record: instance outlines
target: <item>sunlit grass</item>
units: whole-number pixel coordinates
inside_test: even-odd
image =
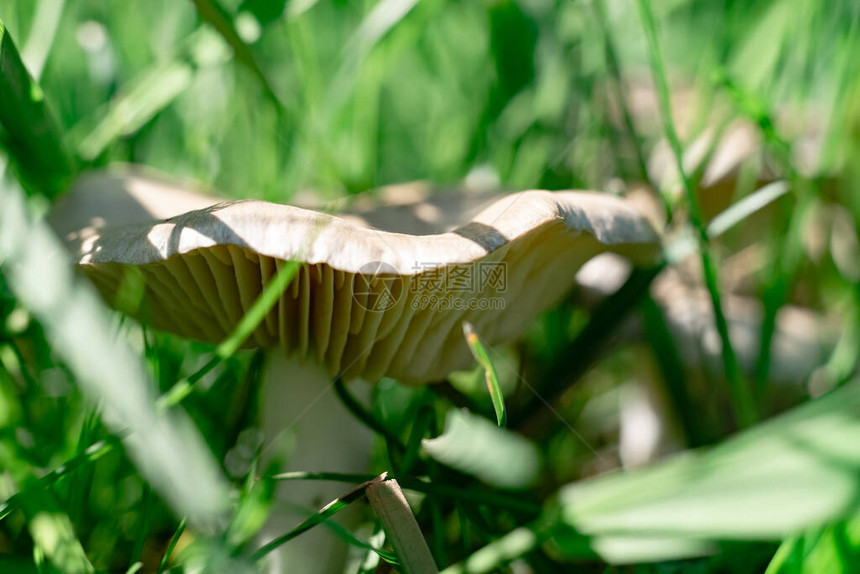
[[[368,506],[362,490],[353,491],[263,547],[256,538],[273,506],[275,485],[300,481],[342,481],[345,491],[388,471],[408,493],[421,531],[439,567],[450,572],[535,571],[605,571],[607,560],[643,562],[632,571],[847,572],[860,559],[857,367],[860,204],[857,200],[860,109],[860,8],[853,2],[784,1],[731,3],[640,0],[638,11],[623,3],[418,2],[338,3],[251,0],[125,3],[0,0],[0,143],[4,167],[0,191],[0,572],[254,571],[279,545],[299,543],[310,528],[327,528],[370,563],[405,563],[371,511],[355,531],[326,520],[344,508]],[[663,258],[651,269],[635,270],[619,289],[584,311],[572,298],[538,319],[521,343],[498,354],[467,332],[478,364],[481,385],[414,389],[384,378],[366,404],[337,379],[333,392],[378,439],[371,474],[306,469],[284,474],[265,464],[256,438],[263,355],[240,349],[294,275],[297,265],[285,265],[232,335],[218,346],[183,341],[106,310],[82,277],[76,277],[40,216],[82,171],[120,162],[142,163],[242,198],[328,200],[392,183],[422,179],[444,186],[484,179],[493,188],[595,189],[625,194],[644,184],[655,212],[670,220]],[[662,408],[663,454],[688,447],[713,446],[636,471],[594,478],[619,467],[625,386],[643,387]],[[717,201],[699,184],[708,166],[688,166],[683,155],[698,135],[740,120],[750,124],[761,145]],[[789,387],[772,382],[780,356],[779,312],[791,305],[818,314],[835,342],[819,342],[828,356]],[[650,290],[669,270],[709,295],[717,353],[690,360],[660,291]],[[727,301],[741,296],[762,306],[753,336],[739,341]],[[672,152],[682,187],[654,181],[652,157],[664,138]],[[735,282],[727,262],[751,247],[761,252],[755,270]],[[513,355],[518,383],[508,390],[494,364]],[[714,218],[700,204],[731,206]]]

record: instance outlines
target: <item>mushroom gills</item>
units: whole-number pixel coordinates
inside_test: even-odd
[[[477,262],[428,268],[414,275],[366,275],[339,270],[322,263],[302,263],[291,283],[243,346],[250,348],[279,346],[289,356],[312,359],[326,366],[329,374],[374,381],[387,375],[412,385],[443,378],[453,369],[467,368],[472,359],[457,326],[466,320],[483,333],[490,345],[514,339],[534,316],[557,303],[573,285],[575,272],[591,257],[608,249],[590,235],[569,233],[561,220],[545,224],[505,244]],[[157,328],[199,340],[219,343],[230,333],[285,261],[233,245],[216,245],[172,256],[162,261],[133,266],[144,275],[147,298],[137,314]],[[112,304],[129,265],[117,263],[93,263],[82,266],[106,300]],[[504,283],[477,284],[480,271],[496,264],[505,272]],[[454,285],[459,278],[472,285]]]

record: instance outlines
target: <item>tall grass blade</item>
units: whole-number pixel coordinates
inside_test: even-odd
[[[22,50],[22,58],[33,78],[38,81],[41,76],[56,35],[65,4],[65,0],[39,0],[37,6],[30,32]]]
[[[256,57],[251,49],[242,39],[237,32],[231,14],[216,0],[192,0],[201,18],[212,26],[224,39],[232,49],[237,59],[258,79],[266,94],[279,109],[285,107],[283,101],[279,96],[263,71]]]
[[[450,566],[444,569],[441,574],[487,574],[500,571],[501,567],[536,548],[544,540],[534,528],[522,527],[514,530],[485,546],[472,554],[465,561]]]
[[[87,161],[93,161],[116,139],[134,133],[176,99],[192,82],[194,69],[191,63],[177,60],[161,64],[135,80],[125,93],[112,103],[102,118],[95,127],[80,143],[77,150],[81,158]]]
[[[537,479],[541,463],[540,454],[536,446],[525,438],[510,431],[501,429],[483,417],[471,414],[465,411],[453,410],[448,413],[444,431],[440,436],[432,439],[425,439],[422,443],[422,450],[430,457],[446,465],[479,478],[484,482],[503,488],[516,489],[529,487]]]
[[[17,49],[4,24],[0,19],[0,116],[0,123],[6,131],[2,142],[9,152],[15,167],[28,193],[52,198],[64,190],[74,171],[73,162],[63,144],[59,129],[50,110],[44,93],[38,83],[33,80],[23,63]]]
[[[170,540],[157,570],[157,574],[162,574],[165,570],[170,559],[186,527],[186,521],[184,517],[180,522],[176,530]]]
[[[301,534],[320,524],[325,523],[336,530],[338,535],[346,538],[352,544],[375,552],[382,558],[393,565],[398,563],[397,557],[387,552],[360,541],[333,523],[327,522],[330,518],[364,496],[369,485],[379,480],[379,476],[355,487],[343,495],[333,500],[327,504],[316,513],[288,532],[274,539],[260,548],[252,554],[252,559],[259,560],[280,546],[292,540]]]
[[[54,349],[66,362],[86,395],[104,406],[104,422],[116,432],[128,433],[124,440],[128,451],[141,473],[178,514],[187,514],[196,524],[213,525],[220,521],[227,504],[227,488],[215,463],[197,430],[183,413],[158,413],[153,388],[139,360],[122,340],[116,337],[103,306],[92,289],[75,276],[60,243],[43,223],[34,219],[27,209],[26,200],[14,183],[7,179],[0,182],[0,258],[3,262],[3,272],[18,301],[41,322]]]
[[[467,322],[463,322],[463,330],[466,341],[473,356],[484,371],[487,388],[491,398],[497,421],[498,427],[505,427],[507,419],[504,398],[498,376],[489,354],[471,324]]]
[[[47,505],[43,502],[34,500],[31,504],[26,504],[28,516],[28,527],[35,544],[37,550],[43,553],[54,567],[66,574],[90,574],[96,571],[86,556],[83,548],[75,535],[74,528],[68,516],[57,509],[55,504]]]
[[[510,418],[511,427],[519,427],[527,423],[534,414],[557,399],[574,382],[578,380],[599,357],[607,342],[616,329],[636,306],[647,292],[652,282],[665,268],[665,263],[661,262],[654,267],[647,269],[634,269],[622,287],[603,301],[594,311],[585,327],[557,354],[557,358],[541,373],[541,378],[548,382],[516,412]]]
[[[826,572],[830,574],[851,574],[860,562],[860,514],[847,520],[785,540],[780,546],[764,574],[786,574]]]
[[[561,490],[559,497],[563,523],[588,536],[651,535],[706,540],[778,540],[850,515],[860,510],[860,441],[855,440],[860,432],[860,381],[855,381],[824,397],[747,431],[710,450],[689,453],[640,471],[618,474],[570,485]]]
[[[699,249],[706,286],[710,296],[717,329],[721,342],[721,354],[726,377],[729,383],[729,391],[738,425],[744,427],[752,425],[757,418],[756,408],[752,393],[744,379],[729,337],[728,325],[723,311],[719,290],[719,280],[717,268],[711,255],[709,241],[696,191],[684,168],[682,148],[675,129],[671,112],[668,85],[664,69],[657,36],[657,28],[651,8],[649,0],[638,0],[639,9],[649,48],[649,56],[655,84],[658,92],[660,108],[665,133],[673,152],[686,195],[688,212],[693,226],[697,232]]]
[[[780,180],[766,185],[740,200],[723,211],[709,222],[707,229],[708,236],[712,238],[723,234],[728,230],[786,194],[790,191],[790,186],[786,181]]]

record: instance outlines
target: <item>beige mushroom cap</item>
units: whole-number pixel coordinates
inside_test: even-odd
[[[489,344],[514,340],[536,315],[558,302],[572,286],[577,269],[594,255],[607,251],[619,252],[638,262],[652,262],[658,251],[658,236],[646,219],[625,200],[601,193],[529,191],[498,197],[474,216],[450,195],[417,203],[409,211],[427,236],[373,229],[360,215],[335,216],[295,207],[251,200],[222,202],[148,178],[129,174],[88,177],[59,204],[51,220],[73,246],[78,263],[110,303],[114,300],[129,266],[138,270],[146,282],[146,315],[155,327],[198,340],[223,341],[280,267],[288,261],[301,262],[297,276],[245,345],[277,348],[321,361],[331,373],[374,381],[385,375],[413,384],[442,380],[451,370],[468,367],[472,359],[459,327],[468,320]],[[435,229],[422,214],[445,222]],[[466,217],[455,223],[454,218],[447,204]],[[403,229],[408,216],[397,218],[397,228]]]

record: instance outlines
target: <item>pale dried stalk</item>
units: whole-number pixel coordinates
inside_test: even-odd
[[[380,520],[384,530],[399,558],[405,574],[438,574],[438,569],[410,507],[397,481],[393,478],[387,479],[371,481],[366,490],[366,496]]]

